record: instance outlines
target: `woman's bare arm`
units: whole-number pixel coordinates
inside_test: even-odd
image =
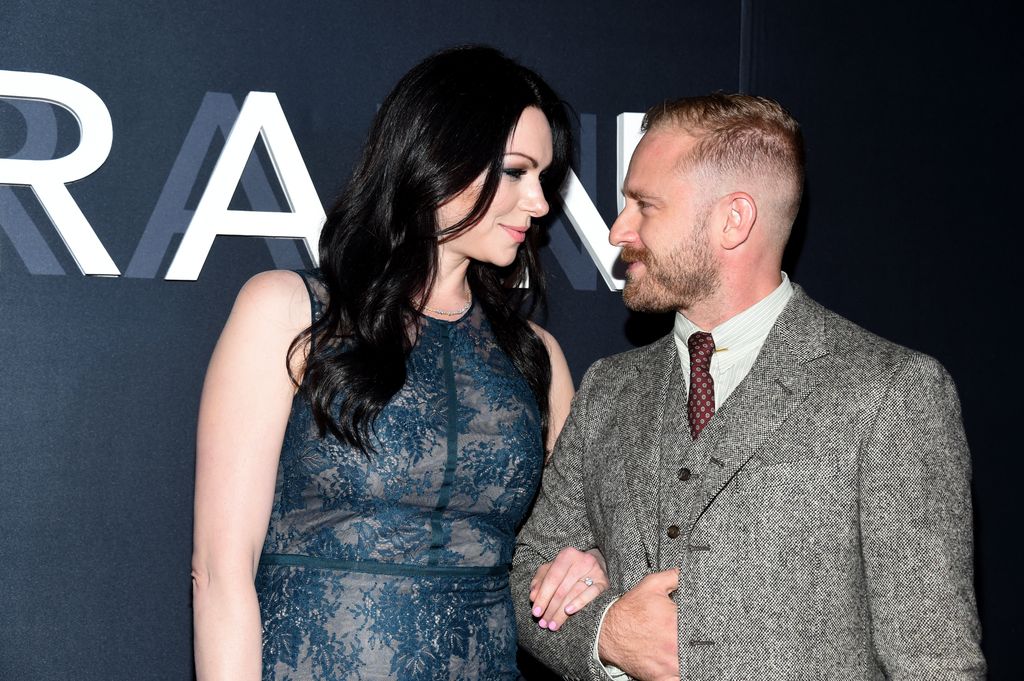
[[[539,336],[548,352],[551,366],[551,385],[549,391],[549,427],[545,449],[547,456],[552,451],[570,410],[571,402],[575,392],[571,375],[564,355],[559,345],[553,336],[538,325],[531,323],[532,328]]]
[[[261,679],[261,625],[254,578],[269,521],[280,450],[294,392],[286,364],[287,351],[293,338],[311,323],[308,295],[298,274],[272,270],[255,276],[242,288],[212,356],[203,387],[198,426],[192,569],[195,661],[198,681],[253,680]]]

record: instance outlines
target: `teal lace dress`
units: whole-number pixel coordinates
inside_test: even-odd
[[[538,409],[529,386],[499,347],[483,314],[476,306],[453,323],[424,318],[420,339],[409,357],[407,383],[384,410],[377,423],[377,453],[370,458],[331,437],[319,438],[308,404],[296,396],[284,438],[269,528],[256,580],[263,627],[263,679],[277,681],[516,679],[516,635],[508,577],[516,530],[536,493],[543,460]],[[317,280],[307,277],[314,315],[320,315]]]

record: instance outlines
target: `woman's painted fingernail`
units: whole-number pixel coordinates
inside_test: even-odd
[[[533,616],[538,617],[540,617],[543,611],[542,610],[539,606],[537,606],[533,608],[532,612]]]
[[[565,611],[567,614],[571,614],[575,612],[576,608],[575,604],[569,604],[569,605],[565,607]]]
[[[560,625],[556,622],[551,622],[548,627],[550,631],[557,631]]]
[[[542,619],[540,619],[538,623],[541,628],[547,628],[547,624],[546,620]]]

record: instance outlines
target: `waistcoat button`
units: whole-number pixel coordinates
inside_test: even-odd
[[[670,525],[667,529],[666,533],[669,538],[674,539],[678,537],[680,533],[680,528],[676,525]]]

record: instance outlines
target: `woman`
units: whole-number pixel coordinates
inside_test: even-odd
[[[193,571],[196,662],[199,680],[240,679],[516,678],[516,639],[507,573],[517,529],[536,491],[543,460],[567,414],[573,386],[558,343],[521,314],[524,277],[535,290],[544,282],[536,266],[532,221],[544,215],[568,167],[570,136],[566,112],[541,78],[492,49],[476,47],[438,52],[407,73],[380,107],[359,165],[322,229],[319,273],[301,275],[280,271],[258,274],[243,287],[212,357],[203,392],[199,419]],[[569,580],[574,596],[589,589]]]

